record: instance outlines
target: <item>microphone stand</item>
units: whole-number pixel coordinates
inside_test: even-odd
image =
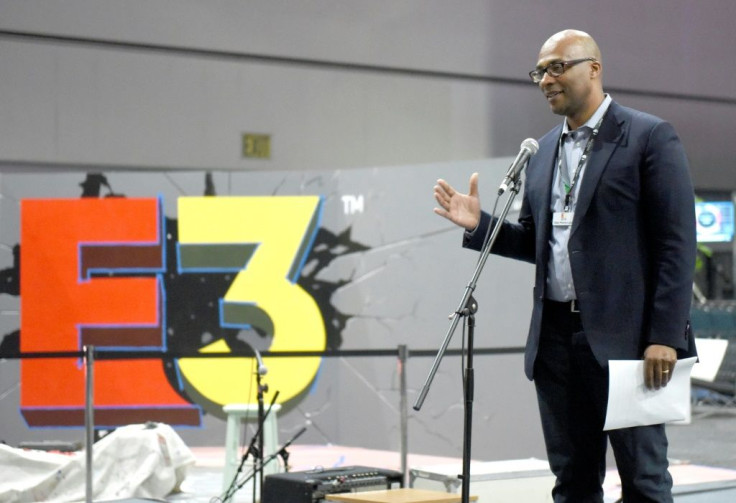
[[[280,456],[283,460],[285,472],[289,473],[289,467],[288,463],[289,455],[287,448],[308,429],[305,425],[299,432],[298,432],[287,442],[275,453],[269,458],[269,462],[276,455]]]
[[[286,449],[308,429],[305,425],[301,430],[297,432],[294,436],[279,449],[275,452],[270,454],[265,461],[266,464],[270,462],[278,456],[283,456],[285,455],[288,459],[288,454]],[[235,489],[234,493],[241,488],[257,474],[257,469],[254,468],[249,474],[247,478],[240,483]],[[261,501],[263,501],[264,496],[263,492],[263,488],[261,488]]]
[[[461,477],[462,485],[461,503],[469,503],[472,415],[474,392],[473,347],[474,315],[477,310],[477,304],[472,296],[483,268],[490,254],[491,249],[496,240],[501,227],[501,223],[505,220],[515,197],[519,192],[522,184],[519,179],[521,171],[520,169],[512,181],[511,193],[488,239],[484,244],[475,270],[464,292],[459,306],[451,316],[451,324],[435,359],[429,374],[413,408],[418,411],[421,409],[435,375],[461,317],[468,316],[468,344],[466,366],[464,373],[464,395],[465,401],[462,473]]]
[[[254,455],[254,468],[259,475],[258,484],[259,489],[262,494],[264,479],[264,426],[265,422],[264,405],[264,393],[268,391],[268,385],[262,385],[262,376],[259,368],[255,371],[257,383],[258,423],[258,431],[256,436],[258,440],[258,446],[256,455]],[[252,490],[254,503],[256,500],[256,485],[254,482]]]
[[[280,392],[276,391],[270,403],[268,408],[263,415],[263,421],[259,421],[256,432],[252,438],[248,447],[242,457],[239,465],[227,490],[223,495],[221,499],[223,503],[227,503],[234,495],[245,483],[245,482],[236,486],[237,477],[241,472],[249,454],[253,454],[254,460],[254,468],[246,481],[250,480],[257,472],[256,460],[259,456],[262,460],[262,449],[258,452],[259,448],[255,445],[263,435],[263,427],[266,419],[271,412],[273,406]],[[262,396],[261,398],[261,406],[262,404]],[[255,494],[253,501],[255,501]]]

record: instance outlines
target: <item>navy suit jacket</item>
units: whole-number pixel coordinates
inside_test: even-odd
[[[604,368],[610,359],[640,359],[648,344],[663,344],[677,349],[679,357],[696,355],[689,321],[696,250],[694,196],[686,155],[674,128],[662,119],[611,102],[602,124],[582,179],[568,245],[573,278],[584,330],[596,358]],[[539,140],[539,149],[527,166],[523,201],[518,223],[503,222],[492,253],[536,263],[532,314],[525,355],[525,373],[531,380],[540,337],[550,248],[551,218],[550,200],[561,124]],[[465,234],[463,246],[480,250],[491,218],[484,212],[477,230]]]

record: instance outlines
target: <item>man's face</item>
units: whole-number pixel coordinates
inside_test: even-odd
[[[557,77],[552,77],[547,71],[538,85],[544,94],[553,113],[565,116],[572,119],[577,118],[587,110],[592,91],[591,62],[583,62],[576,65],[566,67],[564,73]],[[543,68],[551,63],[579,59],[591,56],[585,53],[583,47],[573,41],[562,40],[547,43],[542,47],[537,64],[537,68]]]

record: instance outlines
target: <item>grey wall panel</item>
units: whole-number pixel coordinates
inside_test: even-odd
[[[233,0],[214,2],[165,0],[102,2],[91,0],[68,0],[62,3],[45,0],[4,0],[0,5],[0,29],[116,41],[352,63],[524,79],[546,37],[559,30],[572,27],[587,30],[599,40],[609,72],[609,85],[663,91],[723,96],[736,96],[736,87],[728,65],[735,40],[730,25],[736,14],[736,5],[729,0],[713,0],[704,4],[687,0],[627,0],[596,5],[584,0],[541,2],[534,0],[465,0],[461,3],[445,0],[407,0],[400,2],[320,0],[299,3],[288,0]]]
[[[297,68],[254,63],[242,64],[202,59],[39,44],[23,42],[3,42],[0,61],[11,77],[0,84],[7,121],[3,121],[0,154],[3,159],[37,163],[169,168],[269,169],[278,168],[319,169],[478,157],[485,149],[487,134],[474,133],[472,145],[461,132],[469,126],[450,121],[453,110],[450,89],[459,84],[438,80],[428,82],[410,77]],[[247,132],[273,134],[271,161],[244,160],[241,156],[241,134]]]
[[[29,0],[0,2],[0,134],[0,169],[103,167],[131,169],[336,169],[515,155],[522,138],[541,135],[560,119],[550,114],[539,92],[525,80],[542,41],[554,31],[572,26],[589,30],[602,45],[606,86],[620,102],[642,108],[673,122],[687,146],[697,188],[733,187],[730,162],[735,152],[723,133],[736,127],[736,84],[726,63],[736,44],[729,25],[736,3],[720,0],[705,10],[686,0],[629,1],[597,6],[577,0],[550,3],[510,0],[453,2],[435,0],[391,3],[357,1],[347,2],[93,2],[78,0],[62,3]],[[247,132],[272,134],[272,158],[268,161],[241,158],[241,134]]]
[[[24,42],[4,42],[0,48],[0,62],[8,71],[0,82],[3,119],[0,123],[0,150],[6,167],[14,162],[89,167],[228,169],[328,169],[474,158],[513,154],[524,137],[539,137],[561,119],[549,113],[541,95],[533,86],[492,85],[343,70],[303,69],[278,65],[231,62],[87,48],[56,46]],[[698,187],[718,187],[731,155],[726,135],[736,117],[736,109],[716,103],[701,103],[614,93],[615,99],[671,120],[685,141]],[[271,161],[243,159],[240,152],[242,132],[273,133]]]

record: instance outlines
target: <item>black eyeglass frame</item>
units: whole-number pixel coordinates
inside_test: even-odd
[[[529,72],[529,75],[533,83],[538,84],[544,78],[544,74],[547,73],[553,77],[559,77],[566,71],[568,67],[571,67],[583,62],[588,61],[597,62],[597,59],[592,57],[578,59],[565,61],[559,61],[553,62],[542,68],[538,68]],[[561,65],[561,69],[559,72],[549,70],[556,65]]]

